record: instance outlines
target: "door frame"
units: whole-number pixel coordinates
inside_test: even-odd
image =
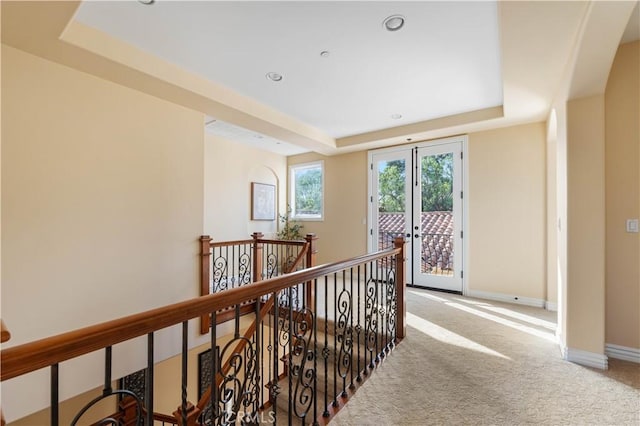
[[[463,156],[462,165],[462,178],[461,182],[463,195],[462,200],[462,215],[461,219],[463,235],[462,244],[463,249],[462,256],[462,295],[468,295],[468,280],[470,275],[469,262],[470,255],[469,250],[469,243],[472,233],[469,224],[469,201],[470,197],[469,182],[469,164],[468,135],[459,135],[450,137],[372,150],[368,150],[367,165],[368,186],[367,197],[367,249],[369,253],[377,251],[377,247],[373,247],[373,204],[372,200],[378,195],[373,193],[373,159],[374,155],[384,154],[402,151],[410,151],[416,148],[428,147],[458,142],[460,142]],[[413,287],[413,277],[414,271],[407,268],[407,278],[408,286]],[[412,244],[407,244],[405,247],[410,253],[406,255],[407,260],[412,259]],[[410,208],[414,209],[412,203]]]

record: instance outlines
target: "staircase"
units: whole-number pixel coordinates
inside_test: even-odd
[[[270,389],[270,407],[262,419],[264,424],[272,424],[274,419],[277,424],[322,424],[328,422],[355,392],[396,344],[388,340],[384,346],[385,335],[374,335],[370,349],[366,345],[367,340],[363,328],[359,332],[346,333],[342,330],[335,331],[332,323],[328,328],[328,333],[319,330],[315,338],[311,336],[311,348],[306,341],[294,344],[293,354],[291,358],[287,355],[282,358],[286,374],[277,381],[277,391]],[[287,368],[291,364],[294,368]]]
[[[398,239],[396,247],[330,264],[312,267],[236,287],[227,288],[222,291],[5,349],[0,352],[0,380],[5,381],[42,368],[50,368],[50,424],[56,426],[60,423],[59,385],[61,372],[74,372],[59,368],[60,364],[91,352],[104,350],[104,364],[95,366],[95,370],[104,369],[104,392],[76,413],[72,424],[84,424],[93,406],[109,398],[133,394],[125,389],[112,389],[113,346],[145,336],[147,341],[147,361],[142,388],[126,407],[98,424],[172,424],[190,426],[209,424],[323,424],[328,422],[362,383],[405,335],[406,311],[404,300],[404,240]],[[160,344],[176,346],[181,360],[181,374],[174,385],[181,390],[181,399],[173,413],[167,414],[164,406],[159,414],[154,408],[154,354],[158,331],[181,324],[182,342],[164,339]],[[206,381],[201,375],[202,395],[189,395],[187,378],[196,366],[190,364],[190,322],[195,326],[201,319],[201,331],[208,330],[210,361],[198,361],[198,370],[208,370]],[[223,321],[234,325],[232,339],[222,346],[217,326]],[[287,263],[294,266],[312,252],[309,244]],[[264,270],[260,266],[262,257],[254,254],[252,273]],[[223,283],[233,283],[234,272],[228,275]],[[265,253],[265,266],[270,264],[270,253]],[[255,249],[259,253],[261,243],[255,238]]]
[[[223,347],[218,347],[214,364],[220,365],[214,391],[204,395],[197,406],[202,411],[199,424],[210,424],[212,417],[211,399],[218,400],[215,419],[220,424],[250,423],[307,424],[319,424],[328,422],[396,344],[398,337],[395,326],[397,311],[396,285],[393,274],[382,264],[371,264],[377,268],[365,268],[360,275],[354,274],[328,277],[320,285],[317,280],[290,287],[276,297],[271,296],[263,305],[256,321],[242,337],[238,331],[234,340]],[[318,296],[312,306],[306,305],[309,291]],[[380,272],[387,271],[376,279],[371,276],[371,271]]]

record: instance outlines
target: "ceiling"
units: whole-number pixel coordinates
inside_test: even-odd
[[[638,39],[637,2],[614,2],[558,1],[451,2],[314,1],[156,1],[148,6],[136,0],[99,2],[73,0],[62,2],[2,2],[2,39],[4,43],[204,113],[207,132],[286,155],[309,151],[330,155],[545,120],[552,102],[571,73],[577,56],[590,58],[590,52],[579,48],[585,32],[604,35],[615,42]],[[404,16],[405,24],[399,31],[386,31],[382,20],[395,13]],[[265,76],[270,72],[282,74],[282,80],[274,83]],[[635,13],[629,22],[629,12],[636,3]]]
[[[408,123],[412,123],[502,105],[502,87],[497,8],[496,2],[269,2],[184,2],[158,1],[150,5],[130,0],[126,2],[83,2],[76,15],[78,21],[107,33],[204,77],[275,108],[296,119],[320,129],[333,138],[345,137]],[[403,15],[406,21],[400,30],[388,31],[382,21],[392,15]],[[270,71],[282,75],[282,81],[275,82],[265,77]]]

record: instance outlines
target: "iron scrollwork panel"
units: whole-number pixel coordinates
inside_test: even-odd
[[[223,374],[218,394],[219,398],[218,405],[220,414],[213,420],[216,425],[228,425],[235,424],[239,418],[241,424],[253,424],[258,415],[259,395],[259,378],[255,343],[242,336],[233,339],[225,345],[220,353],[218,371],[222,372],[222,365],[228,364],[228,370]],[[236,352],[236,348],[239,343],[244,343],[244,347],[240,352]]]
[[[339,295],[337,301],[337,309],[338,315],[336,329],[337,341],[339,345],[339,350],[337,360],[337,364],[338,374],[342,379],[346,379],[351,369],[351,365],[353,345],[353,330],[350,323],[352,306],[352,295],[350,291],[344,288]]]
[[[365,304],[365,343],[367,351],[372,355],[376,350],[378,331],[378,292],[376,280],[372,276],[367,279],[366,285]],[[373,358],[370,359],[373,363]]]
[[[293,320],[292,351],[290,373],[295,383],[293,391],[294,413],[298,418],[305,419],[313,405],[315,398],[315,386],[316,372],[314,367],[315,351],[312,345],[312,339],[314,332],[314,314],[310,309],[304,308],[296,313]]]

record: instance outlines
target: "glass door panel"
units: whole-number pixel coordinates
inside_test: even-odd
[[[411,207],[412,203],[411,188],[411,151],[376,154],[372,156],[372,173],[370,222],[373,226],[370,230],[370,252],[392,247],[395,238],[401,236],[405,237],[409,234],[411,227],[412,214]],[[409,262],[407,269],[411,266]]]
[[[460,142],[419,148],[415,152],[417,166],[415,171],[414,184],[413,249],[414,285],[454,291],[462,291],[461,266],[461,162],[460,158],[461,148]]]

